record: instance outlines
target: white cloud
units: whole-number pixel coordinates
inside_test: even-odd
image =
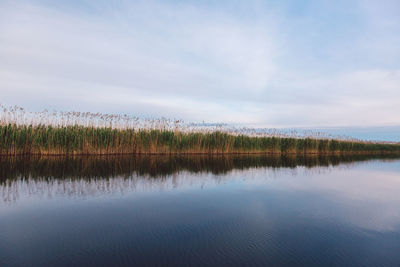
[[[392,45],[384,40],[395,40],[393,24],[398,25],[398,21],[392,16],[385,21],[392,26],[377,41],[364,44],[368,33],[376,33],[377,27],[366,24],[361,33],[352,39],[361,51],[359,55],[354,45],[347,51],[340,50],[345,43],[338,40],[326,47],[315,47],[316,51],[324,51],[327,58],[318,58],[318,53],[312,51],[312,47],[304,49],[304,44],[312,43],[314,36],[305,32],[302,38],[309,41],[301,44],[291,33],[298,19],[289,18],[280,9],[255,12],[255,16],[243,17],[238,13],[192,4],[177,4],[156,2],[112,4],[92,4],[90,12],[74,7],[47,6],[36,4],[4,2],[0,7],[0,84],[1,102],[11,105],[17,104],[34,109],[52,108],[65,109],[75,108],[103,112],[125,112],[141,116],[179,117],[186,120],[236,122],[268,127],[317,126],[396,125],[400,124],[400,82],[400,66],[385,57],[391,54],[395,57],[399,57]],[[371,22],[387,14],[386,10],[375,12],[365,8],[371,3],[365,2],[361,11]],[[371,54],[370,59],[361,62],[354,61],[367,53]],[[303,22],[301,30],[306,30],[311,20]],[[381,51],[386,45],[389,49],[388,55]],[[346,55],[357,54],[347,62]],[[316,45],[330,43],[325,41]]]

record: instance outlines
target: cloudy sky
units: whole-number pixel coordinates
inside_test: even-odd
[[[400,1],[396,0],[278,1],[213,1],[209,0],[183,1],[55,1],[15,1],[1,0],[0,5],[0,103],[7,105],[19,105],[33,111],[46,109],[126,113],[138,116],[179,118],[189,121],[225,122],[262,127],[343,127],[400,126]]]

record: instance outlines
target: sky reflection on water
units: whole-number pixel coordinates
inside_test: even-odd
[[[387,265],[400,263],[400,257],[397,252],[400,248],[400,161],[396,158],[370,159],[364,157],[356,158],[285,159],[260,156],[205,158],[190,157],[179,159],[171,159],[156,157],[148,159],[106,159],[69,159],[16,159],[3,164],[0,183],[0,219],[3,231],[0,235],[0,255],[6,266],[18,265],[28,260],[43,265],[60,264],[60,259],[68,254],[79,265],[97,265],[100,259],[119,265],[137,264],[142,265],[167,264],[202,265],[237,265],[241,263],[253,265],[277,264],[316,265],[373,265],[380,263]],[[38,241],[44,251],[52,246],[53,256],[39,256],[33,252],[28,253]],[[95,260],[92,258],[105,250],[113,251],[117,254],[106,254]],[[159,252],[158,261],[148,256]],[[83,234],[85,245],[77,245]],[[75,254],[83,249],[86,255]],[[74,261],[65,260],[65,266]]]

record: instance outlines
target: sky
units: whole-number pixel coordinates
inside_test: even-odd
[[[4,105],[18,105],[30,110],[69,110],[128,114],[143,117],[158,117],[177,118],[192,122],[219,122],[259,127],[278,128],[379,127],[400,133],[400,0],[348,0],[326,1],[322,0],[216,1],[207,0],[187,1],[50,1],[17,1],[1,0],[0,5],[0,103]]]

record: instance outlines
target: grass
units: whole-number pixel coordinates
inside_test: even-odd
[[[22,108],[16,106],[8,108],[0,105],[0,155],[16,155],[27,154],[50,155],[92,155],[127,154],[190,154],[255,153],[286,154],[377,154],[400,153],[400,144],[368,142],[352,139],[334,139],[319,133],[309,136],[298,137],[295,133],[287,134],[280,133],[276,130],[268,131],[259,131],[247,128],[228,128],[218,124],[214,127],[203,127],[192,124],[186,124],[180,120],[169,120],[164,118],[157,120],[141,119],[126,115],[79,112],[27,112]]]
[[[219,131],[205,133],[201,132],[188,132],[153,129],[117,129],[109,127],[64,126],[39,125],[35,126],[9,124],[0,126],[0,155],[7,155],[32,154],[49,155],[66,154],[70,155],[109,154],[188,154],[197,153],[208,154],[231,153],[265,153],[288,154],[354,154],[371,153],[375,154],[390,153],[400,153],[400,146],[396,144],[387,144],[368,142],[329,139],[253,136],[242,134],[235,135]]]

